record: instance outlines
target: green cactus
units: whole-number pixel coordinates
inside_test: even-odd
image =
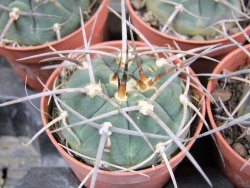
[[[118,64],[114,59],[105,57],[99,57],[92,60],[93,71],[95,76],[96,82],[100,84],[103,93],[116,102],[120,108],[138,105],[139,101],[149,101],[149,99],[155,92],[173,73],[168,73],[155,82],[153,86],[148,88],[143,91],[138,87],[137,82],[130,77],[127,81],[127,101],[122,101],[114,95],[118,89],[116,82],[111,81],[111,77],[118,68]],[[102,160],[106,161],[113,164],[125,167],[130,167],[143,161],[149,157],[153,152],[141,137],[113,133],[110,137],[110,142],[108,147],[103,154]],[[184,82],[177,76],[153,103],[154,111],[166,124],[175,134],[181,123],[183,115],[183,105],[180,101],[180,96],[184,91]],[[62,93],[62,101],[79,113],[88,118],[116,110],[116,108],[99,96],[91,96],[81,93]],[[80,145],[68,130],[63,130],[62,133],[69,145],[76,151],[87,156],[95,158],[97,153],[100,137],[99,130],[89,125],[86,124],[72,128],[72,130],[80,141]],[[156,121],[149,116],[145,115],[138,111],[134,111],[127,113],[143,132],[167,136],[166,132],[162,129]],[[65,88],[87,87],[90,83],[88,69],[75,71],[66,84]],[[148,78],[153,77],[159,73],[161,73],[166,69],[165,65],[161,67],[156,65],[156,59],[148,56],[142,56],[141,59],[143,69]],[[102,124],[108,121],[112,126],[129,130],[135,130],[131,124],[121,113],[113,116],[96,121],[96,123]],[[74,124],[80,120],[66,108],[65,109],[68,113],[67,124]],[[136,64],[134,61],[129,64],[128,72],[133,73],[135,77],[139,77]],[[175,144],[173,144],[165,151],[168,157],[178,148]],[[167,140],[151,138],[149,140],[154,148],[159,143]],[[149,162],[146,166],[154,165],[161,158],[159,157]],[[186,123],[191,118],[191,110],[188,108]],[[108,171],[113,168],[107,167]],[[188,132],[185,132],[184,138]],[[87,161],[93,164],[93,161]],[[61,124],[62,127],[66,125]]]
[[[146,0],[146,5],[147,9],[154,13],[160,21],[163,26],[179,7],[179,12],[175,15],[173,21],[172,19],[171,25],[174,29],[176,31],[181,34],[189,36],[202,35],[209,38],[213,37],[216,33],[213,29],[209,29],[210,26],[214,26],[215,23],[226,20],[234,19],[231,8],[223,3],[219,1],[211,0],[189,0],[185,1],[179,0],[170,0],[167,2],[160,0]],[[240,11],[241,9],[241,4],[240,0],[228,0],[227,2],[233,6]],[[235,24],[231,22],[230,24],[229,22],[225,24],[229,28],[234,26]],[[240,16],[238,13],[234,11],[236,18]]]
[[[14,42],[16,42],[21,45],[38,45],[46,43],[46,42],[55,40],[59,37],[56,32],[56,27],[60,27],[60,37],[64,37],[75,30],[80,26],[80,14],[79,7],[83,11],[87,10],[92,0],[21,0],[4,0],[0,2],[1,7],[0,10],[0,31],[2,32],[5,28],[9,21],[11,24],[7,30],[3,37]],[[16,18],[12,21],[10,16],[11,12],[15,14]]]

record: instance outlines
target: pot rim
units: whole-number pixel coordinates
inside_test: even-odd
[[[7,45],[0,45],[0,48],[4,49],[20,51],[24,51],[37,50],[45,48],[48,48],[49,46],[53,46],[63,42],[66,40],[67,40],[76,34],[76,33],[81,32],[81,27],[79,27],[79,28],[75,30],[69,34],[58,40],[52,41],[50,41],[46,43],[40,45],[32,46],[27,46],[15,47]],[[97,10],[85,24],[85,28],[89,27],[94,21],[94,20],[96,16],[97,12]],[[98,9],[101,9],[106,8],[104,7],[108,5],[109,0],[102,0],[102,1]]]
[[[61,153],[63,153],[66,158],[75,164],[89,170],[93,169],[93,167],[79,161],[73,157],[68,154],[62,147],[60,147],[52,134],[48,128],[46,131],[49,137],[52,142]],[[100,169],[98,169],[98,173],[102,174],[103,175],[115,175],[124,176],[132,176],[136,174],[132,172],[124,172],[108,171]],[[153,171],[161,169],[166,167],[165,163],[161,163],[153,167],[149,167],[145,169],[139,170],[135,170],[139,172],[147,174]],[[47,119],[45,115],[46,105],[46,101],[47,97],[42,97],[41,100],[41,111],[42,121],[45,126],[47,123]],[[185,155],[183,151],[179,151],[176,155],[171,158],[169,162],[170,162],[171,166],[173,166],[178,160],[184,156],[185,158]],[[109,41],[93,45],[93,47],[96,46],[105,46],[109,45],[112,46],[121,45],[121,40],[116,40],[118,41]],[[61,68],[57,68],[51,75],[46,83],[46,87],[48,87],[50,83],[54,80],[59,73]],[[196,129],[194,135],[195,136],[197,136],[200,132],[202,128],[203,123],[201,119],[199,119],[198,124],[197,122]],[[200,111],[203,116],[205,116],[206,109],[205,108],[205,101],[204,99],[201,103],[201,109]],[[193,144],[194,144],[195,140],[192,140],[185,145],[185,148],[190,149]],[[145,43],[138,41],[136,41],[136,45],[138,46],[142,45],[145,46]],[[203,96],[201,92],[196,90],[200,98]],[[191,68],[189,73],[194,74],[194,73]],[[195,78],[199,81],[197,77]],[[46,90],[45,88],[44,91]]]
[[[170,35],[164,34],[158,30],[150,26],[139,17],[135,12],[134,8],[133,8],[131,3],[130,0],[126,0],[128,9],[131,16],[135,18],[138,22],[152,32],[156,33],[156,34],[161,36],[162,37],[170,39],[173,41],[198,45],[210,45],[216,43],[224,43],[230,40],[226,38],[225,37],[220,39],[215,39],[202,41],[198,41],[187,39],[183,39],[176,37]],[[239,32],[231,36],[233,39],[238,38],[241,34],[242,36],[242,32]],[[244,30],[246,33],[250,33],[250,23]]]
[[[227,65],[228,60],[243,54],[245,54],[242,50],[238,48],[225,56],[221,61],[221,63],[216,66],[212,73],[213,74],[218,74],[222,71],[224,66]],[[216,133],[217,138],[228,151],[230,151],[231,155],[232,155],[239,161],[244,164],[248,161],[242,157],[236,152],[232,149],[232,148],[226,141],[220,132],[216,132],[215,135]],[[211,107],[211,101],[208,96],[206,100],[206,107],[208,115],[212,128],[217,128],[217,126],[214,119]],[[214,88],[213,85],[217,83],[218,79],[211,79],[213,80],[209,80],[207,87],[207,91],[211,93]],[[250,50],[250,44],[243,46],[247,49]],[[240,62],[236,61],[238,65],[240,65],[245,62]],[[250,164],[247,165],[250,167]],[[247,58],[247,55],[246,56]]]

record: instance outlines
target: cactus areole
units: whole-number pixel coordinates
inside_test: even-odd
[[[236,25],[231,21],[240,16],[236,10],[233,11],[231,7],[222,3],[222,0],[189,0],[185,1],[179,0],[171,0],[167,1],[161,0],[146,0],[146,6],[148,10],[154,13],[163,26],[170,18],[171,22],[170,26],[176,31],[181,34],[189,36],[202,35],[207,37],[211,37],[216,35],[216,31],[208,27],[213,26],[217,27],[220,23],[224,22],[227,29]],[[226,0],[226,3],[241,11],[241,0]],[[234,12],[235,18],[232,13]]]
[[[150,100],[151,96],[155,94],[159,87],[169,79],[175,71],[165,74],[149,84],[149,80],[168,68],[157,63],[155,58],[147,56],[140,56],[141,63],[145,76],[143,80],[139,81],[134,78],[140,78],[137,63],[133,60],[129,61],[128,66],[125,96],[119,95],[118,80],[123,75],[123,71],[118,71],[117,75],[113,74],[119,69],[119,63],[115,59],[104,57],[97,57],[92,59],[92,64],[95,77],[96,85],[90,84],[88,69],[77,70],[72,73],[65,84],[65,88],[75,88],[79,87],[84,88],[89,92],[85,93],[62,93],[61,99],[68,107],[63,106],[63,110],[67,112],[67,124],[70,125],[81,121],[69,108],[89,119],[109,112],[113,112],[119,109],[136,106],[137,110],[124,112],[130,118],[130,122],[123,114],[119,112],[93,122],[106,127],[110,127],[133,131],[137,131],[132,124],[135,123],[143,133],[153,134],[166,137],[162,138],[147,138],[153,148],[151,148],[142,137],[138,136],[122,134],[114,132],[110,128],[107,134],[108,138],[106,142],[101,160],[124,167],[131,167],[140,163],[148,158],[157,148],[157,144],[167,142],[170,138],[160,125],[150,115],[151,112],[155,113],[169,128],[176,135],[183,118],[184,107],[180,100],[180,96],[183,94],[185,86],[181,78],[177,77],[166,87],[154,101]],[[66,128],[62,132],[63,136],[72,149],[88,157],[96,158],[98,148],[101,136],[103,130],[94,127],[87,123],[71,128],[75,136],[73,136]],[[168,146],[163,149],[168,157],[177,150],[177,146],[171,142]],[[161,159],[160,155],[156,155],[153,159],[138,168],[144,168],[158,163]],[[184,120],[185,124],[189,121],[192,115],[192,111],[188,108],[186,117]],[[115,103],[115,104],[101,97],[102,93]],[[113,171],[113,167],[106,165],[104,169]],[[187,137],[189,130],[183,132],[182,137]],[[94,164],[94,161],[84,159],[86,163]],[[63,121],[60,126],[66,126]]]
[[[4,38],[7,42],[11,42],[15,44],[24,45],[26,46],[33,45],[31,46],[43,44],[50,41],[56,40],[69,34],[75,30],[80,27],[80,8],[82,12],[87,11],[90,5],[91,0],[1,0],[0,5],[0,29],[1,39]]]

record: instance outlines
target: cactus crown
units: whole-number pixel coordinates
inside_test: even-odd
[[[225,28],[229,29],[236,26],[235,22],[242,17],[250,19],[249,18],[242,9],[246,10],[245,5],[242,5],[242,0],[189,0],[185,1],[177,0],[146,0],[146,6],[148,10],[152,12],[159,20],[163,26],[162,32],[166,32],[172,30],[182,35],[191,37],[195,35],[201,35],[208,39],[213,37],[219,33],[215,29],[221,28]]]
[[[173,75],[173,71],[164,75],[157,80],[155,75],[159,75],[175,65],[171,64],[157,66],[155,57],[142,56],[137,59],[141,64],[141,70],[143,70],[143,79],[139,74],[137,64],[133,57],[125,64],[129,67],[126,74],[122,71],[117,71],[119,68],[119,63],[113,58],[102,57],[92,58],[91,61],[96,84],[91,84],[89,79],[88,70],[76,70],[65,84],[64,88],[84,88],[87,93],[64,93],[61,97],[62,102],[84,117],[88,119],[100,116],[106,113],[116,112],[118,108],[119,113],[99,119],[94,123],[98,124],[98,128],[92,126],[88,123],[82,124],[71,129],[74,134],[71,134],[65,129],[62,133],[68,143],[75,151],[93,158],[96,157],[101,137],[100,130],[108,123],[111,127],[111,134],[105,143],[102,159],[112,164],[124,167],[132,167],[146,160],[154,151],[158,143],[169,141],[168,136],[164,129],[149,115],[154,112],[171,130],[176,135],[183,121],[185,126],[192,116],[190,108],[186,111],[186,115],[183,120],[184,107],[180,100],[180,96],[184,93],[185,87],[184,82],[178,77],[168,84],[166,89],[160,93],[154,101],[152,97],[161,86]],[[62,121],[61,127],[73,124],[77,123],[81,120],[68,110],[68,108],[62,107],[68,113],[66,125]],[[143,137],[112,132],[112,127],[142,133]],[[175,144],[170,144],[165,151],[166,155],[169,156],[178,148]],[[155,158],[139,168],[155,164],[158,160],[156,156]],[[153,139],[144,135],[151,134],[157,136]],[[181,134],[181,137],[186,137],[188,130]],[[126,81],[121,78],[125,75],[127,77]],[[107,167],[105,169],[112,169],[113,167]],[[188,95],[184,97],[190,98]],[[93,163],[93,161],[88,162]]]
[[[36,45],[43,44],[47,42],[59,39],[69,34],[75,30],[80,26],[80,8],[84,12],[89,11],[89,7],[91,3],[91,0],[21,0],[4,0],[0,2],[0,42],[11,42],[15,44],[24,45]]]

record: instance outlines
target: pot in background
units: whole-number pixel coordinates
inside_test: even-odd
[[[155,45],[162,46],[169,44],[173,47],[175,47],[174,41],[177,43],[182,50],[188,50],[199,47],[209,45],[221,44],[224,45],[233,43],[230,40],[226,38],[210,40],[202,41],[198,41],[183,39],[165,34],[162,33],[158,30],[150,26],[139,17],[136,13],[133,7],[132,8],[131,0],[126,0],[126,2],[131,18],[133,24],[150,42]],[[220,56],[228,53],[237,48],[235,45],[231,47],[219,50],[215,52],[213,52],[208,56],[215,57]],[[246,39],[242,33],[243,32],[239,32],[233,35],[232,34],[232,38],[240,43],[245,43]],[[243,30],[249,35],[250,33],[250,25]]]
[[[0,55],[4,56],[22,80],[26,80],[27,76],[27,83],[31,88],[42,91],[43,87],[39,82],[37,78],[39,78],[44,84],[50,75],[54,70],[41,70],[42,67],[49,65],[55,64],[59,64],[61,61],[52,61],[44,63],[40,63],[40,61],[47,58],[52,56],[35,58],[23,61],[17,61],[19,59],[35,55],[50,52],[53,50],[50,47],[50,46],[57,50],[70,50],[78,48],[83,46],[82,30],[80,28],[75,31],[59,40],[46,43],[41,45],[28,47],[15,47],[4,45],[0,45]],[[101,42],[105,39],[106,29],[105,24],[108,14],[108,10],[107,5],[108,7],[109,0],[103,0],[99,7],[99,17],[97,20],[96,26],[94,32],[98,32],[98,35],[93,35],[92,44]],[[96,16],[96,12],[85,24],[85,28],[87,37],[90,35],[91,31]]]
[[[219,161],[219,165],[225,175],[236,187],[241,188],[250,188],[250,163],[241,171],[240,170],[241,168],[247,161],[234,151],[224,138],[220,132],[215,133],[215,134],[219,147],[224,159],[225,165],[224,167],[222,161]],[[243,65],[247,62],[250,63],[249,58],[241,49],[236,49],[223,58],[220,64],[217,65],[212,74],[220,74],[224,70],[232,71],[236,70],[239,66]],[[211,102],[209,98],[207,98],[206,103],[208,116],[211,124],[212,128],[216,128],[217,126],[214,119],[211,107]],[[211,93],[219,80],[213,79],[208,82],[207,90]],[[245,48],[250,52],[250,45],[246,45]]]

